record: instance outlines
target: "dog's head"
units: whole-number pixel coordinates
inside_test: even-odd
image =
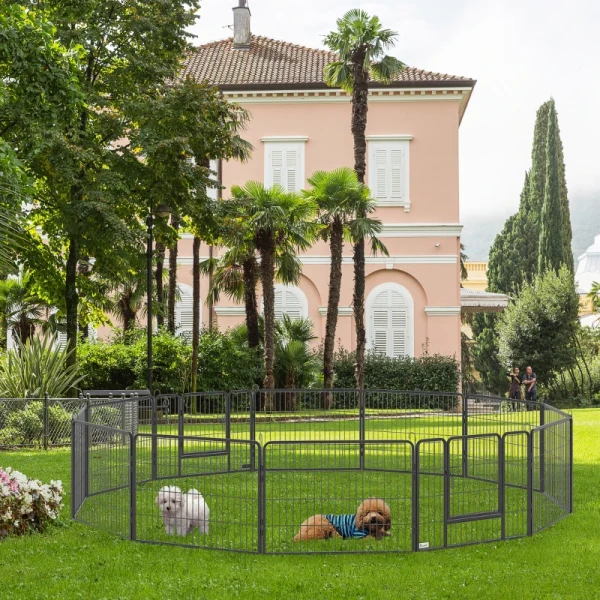
[[[391,527],[391,519],[390,508],[382,499],[374,498],[370,498],[365,500],[359,505],[356,516],[356,528],[367,531],[371,535],[377,537],[383,536]]]
[[[160,510],[167,513],[175,514],[180,511],[184,498],[180,488],[176,486],[165,486],[157,493],[156,502]]]

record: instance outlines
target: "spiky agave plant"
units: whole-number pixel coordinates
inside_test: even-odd
[[[11,398],[39,398],[47,394],[51,397],[58,398],[72,395],[76,390],[76,386],[84,378],[78,375],[78,365],[71,366],[67,365],[68,350],[58,348],[56,335],[33,336],[24,344],[17,340],[18,351],[8,351],[0,362],[0,396]]]

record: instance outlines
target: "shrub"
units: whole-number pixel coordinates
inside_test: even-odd
[[[77,367],[66,367],[66,360],[69,354],[66,349],[56,350],[56,336],[47,336],[43,337],[35,336],[27,341],[24,345],[19,342],[17,352],[7,352],[0,362],[0,397],[13,398],[38,398],[47,393],[50,397],[62,397],[73,391],[81,379],[77,373]]]
[[[81,386],[85,389],[126,389],[133,388],[136,380],[135,359],[135,351],[134,346],[117,343],[89,343],[80,345],[78,352],[78,362],[82,380]]]
[[[51,405],[48,409],[48,430],[49,438],[51,443],[56,443],[70,439],[72,415],[61,406],[55,405]]]
[[[43,417],[42,419],[43,405],[41,402],[31,402],[26,408],[14,412],[10,414],[7,420],[7,428],[18,431],[19,444],[31,444],[40,442],[43,432]]]
[[[365,358],[365,389],[447,392],[457,393],[460,379],[459,365],[454,357],[436,355],[417,358],[392,358],[371,353]],[[334,385],[338,388],[355,388],[354,368],[355,360],[354,353],[342,350],[335,356],[334,369],[335,374]],[[430,408],[450,408],[456,404],[456,397],[449,400],[431,397]],[[386,402],[392,400],[389,395],[370,396],[371,403],[368,408],[383,408]],[[397,408],[400,403],[406,408],[415,403],[415,397],[407,396],[403,398],[396,397],[392,401]],[[426,407],[421,403],[420,407]]]
[[[63,491],[61,481],[52,481],[48,484],[43,484],[38,480],[29,479],[23,474],[8,467],[6,470],[0,468],[0,539],[10,534],[19,535],[34,531],[44,531],[49,523],[55,522],[63,505],[62,500]]]

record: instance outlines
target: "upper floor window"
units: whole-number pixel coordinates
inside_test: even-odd
[[[388,283],[377,286],[369,295],[367,301],[367,347],[373,352],[391,357],[413,356],[414,323],[413,318],[414,309],[412,296],[405,288],[397,284]]]
[[[409,163],[409,152],[410,136],[368,136],[368,182],[373,196],[379,205],[388,206],[403,206],[407,212],[410,208]]]
[[[193,298],[192,289],[189,285],[181,283],[177,285],[178,291],[178,297],[175,308],[176,333],[181,336],[187,339],[191,339],[193,330]],[[200,313],[200,323],[201,321],[201,311]]]
[[[303,188],[305,180],[305,144],[308,138],[304,137],[286,137],[280,138],[270,137],[262,139],[265,149],[265,168],[264,181],[265,187],[269,188],[275,185],[280,185],[287,191],[299,191]]]

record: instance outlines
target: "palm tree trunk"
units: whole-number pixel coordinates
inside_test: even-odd
[[[244,284],[244,296],[246,315],[246,323],[248,339],[248,344],[250,348],[257,348],[260,342],[259,333],[258,305],[256,294],[256,286],[258,278],[258,271],[256,259],[252,256],[243,262],[242,265]]]
[[[165,243],[157,241],[155,249],[156,249],[156,265],[155,276],[157,300],[157,324],[158,328],[164,327],[165,316],[164,305],[164,294],[163,277],[164,269]]]
[[[330,242],[331,262],[326,327],[324,343],[323,367],[324,371],[324,388],[329,389],[333,388],[334,371],[333,367],[334,357],[335,338],[338,316],[342,276],[343,227],[341,220],[337,217],[332,224]],[[324,408],[330,408],[331,404],[331,394],[327,394]]]
[[[214,302],[212,292],[208,299],[208,328],[211,332],[214,324],[213,322]],[[212,290],[213,280],[213,265],[212,263],[214,251],[212,244],[209,248],[209,265],[208,282],[208,286],[209,290]]]
[[[352,123],[351,127],[354,144],[355,170],[360,183],[365,183],[366,161],[366,130],[368,107],[368,76],[364,68],[364,54],[358,53],[354,60],[354,80],[352,104]],[[364,371],[366,339],[364,307],[365,303],[365,242],[362,238],[357,240],[354,245],[354,284],[353,305],[356,334],[356,381],[358,390],[364,389]],[[365,217],[363,213],[358,217]]]
[[[66,367],[73,367],[76,363],[76,354],[78,323],[78,302],[79,300],[76,283],[77,275],[77,268],[79,257],[79,250],[78,243],[74,235],[69,242],[69,251],[66,266],[65,289],[66,317],[67,322],[66,324],[67,346],[69,353],[66,360]]]
[[[176,329],[175,316],[176,301],[177,281],[177,268],[178,242],[177,240],[169,250],[169,275],[167,307],[167,329],[171,334],[175,334]],[[173,214],[171,218],[171,226],[178,232],[180,224],[180,220],[178,214]]]
[[[191,387],[193,392],[197,392],[197,383],[199,339],[200,323],[200,269],[199,264],[200,260],[200,247],[201,241],[198,237],[194,237],[193,244],[193,265],[192,269],[193,285],[193,300],[192,337],[192,362],[191,366],[192,372],[192,383]]]
[[[268,238],[261,249],[261,279],[263,291],[264,305],[264,329],[265,375],[263,384],[264,388],[270,390],[274,389],[275,384],[274,373],[274,340],[275,318],[274,306],[275,302],[274,282],[275,274],[274,256],[275,248],[274,240]],[[269,394],[265,399],[265,408],[272,409],[273,395]]]

